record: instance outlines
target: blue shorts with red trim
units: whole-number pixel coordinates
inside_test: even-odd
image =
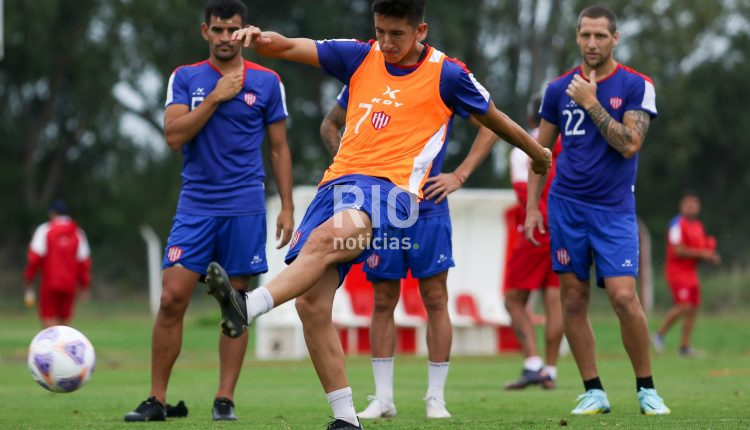
[[[206,216],[177,213],[174,218],[172,228],[165,248],[162,269],[178,265],[205,276],[207,265],[214,260],[223,266],[229,276],[255,275],[265,273],[268,269],[265,252],[267,231],[265,213],[236,216]]]
[[[385,179],[361,175],[347,175],[322,185],[308,208],[298,228],[294,234],[285,261],[288,265],[294,261],[304,246],[312,231],[338,213],[346,210],[353,209],[365,212],[371,218],[373,229],[373,239],[385,235],[393,237],[398,234],[400,224],[410,219],[410,207],[417,207],[416,198]],[[338,264],[340,286],[352,265],[365,261],[371,255],[372,247],[366,249],[353,260]]]
[[[587,281],[590,277],[591,264],[595,262],[597,285],[604,288],[604,279],[621,276],[631,276],[637,278],[639,259],[639,243],[637,219],[634,212],[613,211],[591,206],[559,196],[550,194],[548,200],[551,247],[553,270],[558,273],[575,273],[578,280]]]
[[[452,227],[449,213],[425,217],[419,217],[415,224],[399,231],[395,236],[377,237],[373,244],[372,255],[367,260],[364,269],[368,279],[373,283],[383,279],[404,279],[410,269],[414,278],[423,279],[442,273],[455,265],[452,253]]]

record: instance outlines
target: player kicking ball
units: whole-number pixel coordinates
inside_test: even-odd
[[[488,93],[464,65],[430,46],[420,43],[427,31],[424,0],[375,0],[372,5],[377,40],[367,43],[354,40],[314,40],[303,38],[289,38],[251,26],[235,32],[232,40],[239,40],[262,56],[303,63],[318,67],[350,87],[350,97],[345,130],[340,149],[324,176],[316,194],[292,240],[286,260],[289,265],[266,285],[255,290],[247,296],[233,289],[221,267],[216,263],[209,264],[207,279],[210,290],[221,306],[223,331],[230,336],[240,336],[255,318],[294,298],[310,356],[333,413],[328,429],[361,429],[345,370],[345,356],[331,317],[334,295],[352,264],[362,262],[370,256],[370,242],[388,232],[391,237],[407,225],[427,177],[430,167],[445,141],[455,110],[463,110],[506,141],[523,149],[532,159],[532,170],[539,174],[546,173],[551,163],[551,151],[542,147],[519,126],[495,108]],[[404,69],[413,69],[405,76],[399,72]]]

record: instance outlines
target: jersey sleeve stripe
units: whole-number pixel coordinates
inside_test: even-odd
[[[482,95],[486,102],[489,102],[490,98],[490,95],[488,91],[483,87],[481,83],[478,82],[472,73],[471,74],[470,72],[469,77],[474,85],[478,92]]]
[[[284,114],[288,117],[289,116],[287,106],[285,91],[285,87],[281,81],[279,81],[280,93]]]
[[[174,100],[173,87],[174,80],[176,72],[176,71],[171,74],[171,75],[168,82],[167,88],[167,92],[166,97],[165,106],[169,106],[173,101]]]
[[[644,80],[644,86],[645,84],[643,100],[641,104],[644,110],[646,110],[656,115],[657,111],[655,100],[656,96],[654,87],[652,83],[648,80]]]

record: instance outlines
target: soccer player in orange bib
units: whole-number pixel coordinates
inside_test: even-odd
[[[372,6],[377,41],[367,43],[351,40],[314,40],[303,38],[289,38],[251,26],[235,32],[232,39],[239,40],[262,56],[304,63],[320,68],[350,87],[350,96],[345,131],[339,151],[324,176],[318,190],[292,240],[287,258],[289,266],[266,285],[247,295],[233,289],[220,265],[209,264],[207,279],[210,292],[220,303],[224,333],[238,337],[256,317],[295,297],[309,353],[333,412],[333,419],[327,429],[360,429],[345,371],[345,356],[331,319],[334,295],[351,265],[365,260],[370,254],[370,242],[413,224],[419,214],[415,210],[432,163],[444,144],[451,119],[456,112],[469,114],[500,137],[524,150],[532,159],[532,169],[539,174],[546,173],[551,163],[551,152],[540,145],[512,120],[495,108],[489,94],[462,63],[421,42],[429,26],[424,22],[425,0],[374,0]]]

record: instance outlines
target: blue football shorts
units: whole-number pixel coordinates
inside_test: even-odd
[[[207,265],[214,260],[223,266],[229,276],[257,275],[268,271],[265,251],[267,234],[266,219],[265,213],[236,216],[205,216],[176,213],[165,248],[162,269],[178,265],[205,276]]]
[[[414,225],[397,231],[394,237],[380,237],[379,241],[373,243],[372,255],[367,259],[364,269],[368,279],[373,283],[386,279],[390,280],[406,278],[409,269],[413,277],[419,279],[427,278],[443,272],[455,266],[452,251],[452,232],[451,221],[449,213],[432,216],[420,217]]]
[[[595,263],[597,285],[604,288],[604,279],[613,277],[630,276],[637,278],[639,259],[639,244],[637,220],[634,212],[613,211],[594,207],[554,195],[549,195],[549,223],[553,269],[557,273],[575,273],[578,280],[587,281],[590,277],[591,264]]]
[[[288,265],[294,261],[309,237],[312,231],[332,217],[337,213],[351,209],[363,211],[370,217],[373,227],[373,238],[385,235],[393,236],[397,233],[399,220],[404,221],[409,218],[411,200],[408,193],[402,190],[390,204],[387,197],[392,189],[396,188],[391,182],[385,179],[361,175],[349,175],[321,186],[306,212],[298,228],[294,234],[285,260]],[[354,259],[348,262],[338,264],[340,286],[352,265],[365,261],[370,255],[372,249],[368,248]]]

